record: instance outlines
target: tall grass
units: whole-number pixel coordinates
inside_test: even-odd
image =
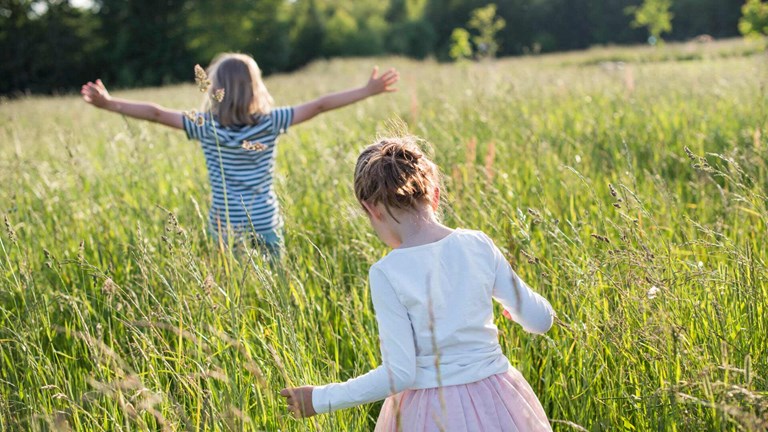
[[[762,430],[768,427],[768,283],[766,276],[768,221],[768,71],[765,54],[701,56],[681,62],[652,51],[666,61],[605,62],[602,52],[503,60],[493,63],[450,65],[394,59],[323,61],[295,74],[271,77],[267,84],[279,104],[294,104],[365,79],[372,63],[398,66],[403,77],[399,93],[372,99],[293,128],[279,143],[277,178],[288,244],[282,264],[271,268],[258,254],[222,252],[205,234],[208,188],[201,152],[179,132],[97,111],[73,97],[23,99],[0,104],[0,211],[7,220],[0,236],[0,430],[371,430],[380,405],[373,404],[301,421],[290,417],[277,393],[285,385],[320,384],[350,378],[378,364],[378,337],[366,284],[367,268],[386,253],[353,201],[351,174],[358,151],[397,118],[432,143],[434,157],[445,173],[445,223],[484,230],[502,247],[520,275],[553,303],[562,323],[544,336],[532,336],[499,318],[503,350],[533,386],[557,430],[642,431]],[[191,85],[119,93],[186,110],[199,104],[199,93]]]

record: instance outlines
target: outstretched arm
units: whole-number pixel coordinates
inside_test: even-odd
[[[371,75],[366,85],[361,87],[327,95],[301,105],[295,107],[293,120],[291,124],[296,125],[312,118],[319,114],[345,106],[384,92],[392,92],[397,90],[392,87],[399,79],[399,74],[393,67],[378,77],[378,67],[374,67]]]
[[[137,101],[128,100],[111,97],[101,80],[97,78],[96,82],[89,82],[81,87],[81,94],[84,101],[99,108],[118,113],[131,117],[139,119],[146,120],[179,129],[183,129],[182,117],[183,115],[181,111],[170,110],[155,104]]]

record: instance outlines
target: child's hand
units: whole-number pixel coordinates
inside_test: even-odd
[[[310,417],[316,415],[312,402],[312,398],[313,386],[302,386],[304,387],[286,388],[281,390],[280,395],[287,398],[288,408],[296,418]]]
[[[100,108],[104,108],[108,104],[111,99],[111,97],[101,80],[97,78],[96,82],[89,82],[81,87],[81,94],[85,102],[86,102]]]
[[[394,85],[399,79],[399,73],[393,68],[391,68],[380,76],[378,76],[378,66],[375,66],[370,77],[366,87],[370,95],[374,95],[386,92],[395,92],[397,89],[390,86]]]

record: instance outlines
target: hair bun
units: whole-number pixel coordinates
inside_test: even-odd
[[[413,208],[418,202],[428,202],[434,191],[438,186],[439,178],[437,169],[431,161],[423,154],[414,137],[407,136],[395,138],[384,138],[366,148],[358,159],[355,171],[355,193],[359,201],[384,202],[387,207],[400,208]]]
[[[405,165],[415,167],[424,156],[420,149],[413,142],[404,140],[403,142],[384,141],[381,151],[382,156],[389,158],[391,162],[400,165]]]

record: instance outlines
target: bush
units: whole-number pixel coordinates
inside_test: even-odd
[[[423,59],[433,52],[436,41],[436,34],[431,24],[425,21],[419,20],[414,20],[397,23],[392,25],[389,30],[386,45],[387,51],[395,54],[399,54],[418,59]]]
[[[739,31],[745,36],[764,36],[768,35],[768,3],[764,3],[759,0],[749,0],[742,6],[742,17],[739,22]]]

